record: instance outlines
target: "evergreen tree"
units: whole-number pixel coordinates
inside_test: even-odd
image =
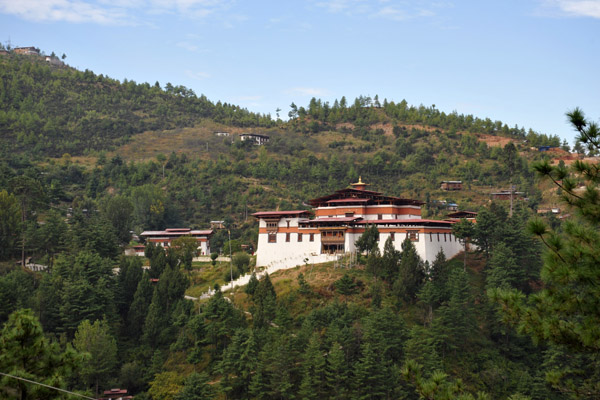
[[[432,263],[429,272],[429,276],[432,287],[433,300],[435,301],[435,306],[439,306],[448,300],[447,284],[450,272],[449,264],[444,253],[441,249]]]
[[[451,271],[448,282],[449,299],[448,303],[440,307],[437,312],[437,317],[433,320],[432,329],[434,333],[439,339],[438,343],[441,343],[442,354],[446,354],[451,351],[456,355],[458,350],[463,350],[470,348],[469,344],[473,343],[473,338],[477,336],[477,328],[468,276],[465,272],[455,268]]]
[[[153,298],[154,289],[150,280],[149,274],[147,272],[143,272],[142,276],[137,286],[127,317],[127,324],[128,328],[126,331],[128,335],[134,338],[138,338],[141,334],[143,330],[143,326],[148,312],[149,306]]]
[[[218,370],[223,376],[220,384],[221,390],[229,398],[244,399],[249,398],[249,393],[252,376],[256,371],[259,348],[253,331],[248,329],[239,329],[232,339],[231,343],[226,349],[223,354],[223,359],[219,364]]]
[[[122,317],[125,320],[132,303],[139,283],[143,276],[142,261],[140,257],[127,257],[123,256],[120,260],[119,265],[119,273],[117,277],[116,294],[115,296],[119,313]]]
[[[367,399],[371,400],[376,399],[385,399],[387,394],[390,389],[390,382],[387,381],[384,372],[390,366],[381,359],[381,354],[377,354],[368,341],[362,347],[362,356],[355,368],[355,391],[357,399]]]
[[[152,300],[148,309],[143,328],[143,341],[151,347],[155,347],[165,343],[166,338],[163,336],[164,329],[168,327],[169,316],[168,316],[164,301],[161,297],[158,288],[155,288],[153,293]]]
[[[562,233],[552,232],[538,219],[530,223],[530,231],[538,236],[547,247],[541,275],[544,286],[539,292],[527,296],[516,290],[494,290],[490,292],[491,297],[502,305],[502,310],[505,320],[516,325],[519,332],[528,334],[537,342],[548,342],[552,347],[570,353],[560,363],[550,366],[546,376],[553,386],[572,398],[597,398],[600,394],[600,356],[600,331],[597,324],[600,319],[598,303],[600,296],[600,271],[598,267],[600,234],[598,228],[600,221],[600,198],[597,186],[600,181],[600,172],[596,166],[578,160],[573,166],[573,171],[587,181],[586,190],[576,193],[577,182],[564,168],[554,167],[547,162],[538,163],[535,168],[539,174],[551,180],[562,189],[561,196],[576,214],[576,219],[565,222]],[[600,131],[596,123],[587,121],[582,111],[576,108],[568,114],[572,125],[579,133],[578,140],[594,149],[600,148]]]
[[[357,291],[357,286],[353,278],[346,273],[342,277],[334,283],[335,287],[339,294],[345,297],[355,294]]]
[[[21,218],[21,210],[18,202],[14,195],[8,194],[6,190],[2,190],[0,193],[0,260],[6,260],[17,253],[18,244],[21,226],[20,222]]]
[[[382,277],[388,282],[393,282],[397,278],[400,259],[401,257],[401,252],[397,251],[390,236],[386,241],[384,247],[384,251],[382,259]]]
[[[407,237],[402,244],[402,250],[399,268],[399,274],[394,286],[394,291],[400,300],[410,303],[414,303],[417,298],[417,294],[424,283],[425,279],[425,271],[424,264],[417,252],[411,240]]]
[[[73,341],[73,346],[80,352],[89,354],[89,358],[84,361],[79,372],[79,373],[88,384],[93,384],[95,388],[95,395],[98,396],[100,383],[106,383],[107,379],[111,376],[117,363],[117,343],[115,339],[109,331],[109,327],[106,321],[97,320],[93,324],[86,320],[79,325]]]
[[[194,372],[188,376],[184,382],[182,390],[176,395],[175,400],[208,400],[213,399],[215,395],[215,391],[209,383],[209,376],[205,373],[198,373]]]
[[[358,250],[362,253],[366,252],[368,256],[372,251],[374,251],[378,244],[379,236],[379,232],[376,225],[368,225],[366,228],[364,233],[358,239],[355,244]]]
[[[326,388],[325,381],[325,377],[326,361],[323,352],[320,348],[321,343],[316,333],[311,336],[303,358],[302,369],[302,379],[299,391],[299,397],[304,400],[321,399],[325,397],[325,392]]]
[[[329,351],[326,361],[325,372],[325,384],[329,394],[329,399],[338,399],[340,400],[348,398],[349,376],[350,372],[346,361],[344,352],[340,344],[334,341],[331,345]]]
[[[464,268],[466,271],[466,265],[469,242],[475,233],[475,225],[471,222],[466,219],[462,219],[457,223],[455,223],[452,227],[453,234],[463,242],[464,248]]]
[[[251,308],[251,312],[253,316],[254,327],[260,329],[267,328],[274,319],[275,320],[277,307],[275,290],[271,282],[269,275],[265,273],[265,276],[260,280],[252,297],[252,300],[254,304]]]
[[[68,380],[82,360],[83,356],[74,351],[69,344],[66,350],[61,349],[58,343],[52,342],[45,337],[41,326],[31,310],[23,309],[12,313],[0,333],[0,368],[2,372],[48,385],[65,389]],[[0,392],[3,398],[10,398],[15,395],[19,399],[44,399],[55,398],[57,392],[40,385],[36,385],[2,375],[0,379]]]
[[[241,312],[237,309],[228,301],[224,298],[220,288],[216,285],[215,292],[208,302],[203,308],[201,314],[204,320],[205,344],[209,346],[212,358],[219,359],[223,351],[229,344],[237,329],[245,326],[245,320]]]

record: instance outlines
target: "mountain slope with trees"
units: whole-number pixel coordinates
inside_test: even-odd
[[[54,67],[23,57],[0,57],[2,80],[0,190],[0,366],[5,372],[93,395],[103,388],[125,387],[139,399],[302,399],[309,398],[404,399],[545,399],[597,397],[597,351],[594,321],[594,234],[597,221],[597,170],[588,164],[575,163],[575,176],[568,179],[564,165],[550,166],[546,155],[529,149],[536,144],[559,145],[558,139],[483,119],[374,98],[360,97],[350,105],[344,97],[330,105],[314,98],[305,108],[292,105],[287,122],[210,101],[181,87],[121,82],[64,67]],[[377,192],[425,200],[424,217],[444,219],[448,202],[479,212],[477,225],[462,224],[456,234],[478,247],[450,261],[441,253],[431,266],[419,259],[410,240],[405,242],[400,253],[387,244],[382,255],[374,247],[377,231],[360,242],[365,254],[350,268],[331,265],[306,265],[256,280],[228,295],[218,289],[210,299],[195,303],[183,297],[195,286],[220,281],[224,265],[191,264],[184,245],[167,250],[147,245],[146,258],[122,256],[133,231],[180,226],[206,228],[210,220],[224,220],[228,230],[217,230],[210,247],[242,251],[242,244],[255,245],[257,226],[250,213],[261,210],[306,208],[306,201],[353,183],[361,175]],[[529,164],[538,161],[537,171],[562,182],[559,193],[581,213],[585,224],[563,224],[554,217],[547,220],[555,235],[538,222],[533,229],[551,248],[543,258],[544,241],[535,240],[525,229],[538,204],[549,201],[550,184],[540,182]],[[50,392],[3,377],[0,392],[6,398],[60,398]],[[246,129],[271,136],[265,147],[214,134],[216,130],[237,134]],[[490,192],[514,185],[527,194],[529,201],[490,202]],[[579,113],[573,119],[586,145],[597,145],[595,132]],[[14,264],[32,255],[49,270],[33,272]],[[440,180],[463,179],[465,189],[456,193],[439,190]],[[250,257],[234,256],[236,273],[249,269]],[[506,138],[505,146],[488,146],[482,134]],[[585,294],[590,302],[561,304],[560,298]],[[591,182],[584,194],[575,189],[582,175]],[[548,310],[558,311],[570,325],[557,324]],[[505,315],[497,314],[498,303],[504,306]],[[40,361],[34,371],[30,359]]]

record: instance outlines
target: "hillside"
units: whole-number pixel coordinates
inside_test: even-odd
[[[74,199],[86,197],[96,202],[119,193],[136,205],[141,195],[135,188],[147,185],[161,189],[153,192],[167,205],[152,223],[140,210],[133,226],[137,229],[177,224],[205,227],[210,220],[230,219],[238,225],[235,236],[253,241],[253,221],[246,218],[252,212],[269,209],[302,208],[305,201],[343,187],[361,175],[378,190],[391,195],[413,197],[428,202],[427,216],[445,216],[444,203],[457,203],[461,209],[476,209],[490,201],[490,193],[508,188],[511,182],[529,198],[528,207],[556,204],[553,198],[543,198],[528,167],[530,162],[548,155],[529,150],[534,145],[559,144],[558,139],[486,119],[455,113],[447,114],[432,107],[410,107],[406,101],[396,103],[361,97],[350,104],[343,98],[332,105],[313,99],[306,108],[292,105],[289,122],[275,121],[232,105],[213,103],[181,86],[139,84],[129,81],[120,82],[89,71],[81,72],[65,66],[52,66],[28,56],[1,56],[0,137],[5,160],[21,159],[9,162],[2,183],[6,188],[11,176],[18,175],[23,162],[39,169],[45,186],[60,186],[60,195],[51,202],[65,211]],[[272,140],[265,146],[253,146],[240,142],[237,135],[247,131],[269,135]],[[465,189],[457,193],[438,190],[441,180],[463,180]],[[215,135],[216,131],[230,132],[229,138]]]
[[[491,294],[499,287],[533,294],[542,288],[542,244],[525,227],[537,208],[559,204],[556,186],[539,180],[531,169],[532,161],[568,159],[562,150],[540,152],[535,146],[560,144],[560,140],[500,122],[424,107],[360,97],[350,105],[344,97],[332,105],[313,98],[305,108],[291,104],[290,121],[275,121],[232,105],[214,103],[180,86],[123,82],[26,57],[0,55],[0,313],[2,354],[0,368],[42,381],[90,395],[98,388],[126,387],[139,400],[214,398],[251,399],[557,399],[565,397],[592,398],[599,392],[579,393],[573,387],[592,387],[598,382],[597,349],[576,354],[560,344],[534,344],[528,336],[505,323]],[[400,252],[389,242],[380,253],[376,242],[353,262],[302,266],[279,272],[224,294],[218,287],[234,275],[253,270],[253,261],[243,245],[256,248],[257,225],[251,213],[263,210],[306,209],[307,201],[345,187],[360,176],[377,192],[424,201],[423,217],[444,219],[452,202],[462,210],[479,210],[477,224],[458,225],[454,233],[475,245],[450,261],[440,252],[433,264],[421,261],[408,235]],[[145,257],[122,257],[123,249],[133,244],[131,232],[178,227],[207,228],[211,220],[223,220],[226,228],[217,230],[211,239],[212,250],[234,253],[233,262],[192,262],[193,252],[184,240],[167,249],[146,245]],[[492,201],[491,193],[512,186],[520,193],[511,214],[506,200]],[[0,397],[15,398],[30,387],[1,378]],[[238,139],[246,131],[270,136],[268,143],[260,146]],[[35,340],[40,369],[30,370],[30,346],[17,345],[25,340]],[[442,180],[462,180],[462,191],[440,190]],[[17,264],[30,256],[47,270],[32,271]],[[192,303],[186,296],[197,297],[214,287],[213,297]],[[550,217],[553,229],[576,229]],[[40,388],[39,398],[53,398]]]

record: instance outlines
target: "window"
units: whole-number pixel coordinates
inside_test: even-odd
[[[310,242],[314,242],[314,233],[310,233],[309,240]]]
[[[382,214],[378,214],[378,220],[382,220],[383,218]]]
[[[298,242],[302,242],[302,233],[298,233],[297,240]]]
[[[419,232],[416,230],[408,230],[407,233],[407,237],[412,241],[419,241]]]
[[[268,236],[268,243],[276,243],[276,238],[277,234],[275,233],[269,233]]]
[[[290,242],[290,238],[291,234],[289,233],[290,232],[286,233],[286,242]]]
[[[394,241],[395,239],[395,233],[393,232],[391,232],[390,235],[391,240]]]
[[[429,234],[430,238],[430,242],[432,242],[433,238],[433,236],[431,232]]]
[[[437,240],[439,243],[440,239],[440,235],[438,231],[437,236]]]
[[[345,217],[352,217],[354,216],[354,212],[346,212],[345,215]]]
[[[276,221],[267,221],[266,223],[267,229],[277,229],[278,225],[278,222]]]
[[[445,232],[444,234],[444,239],[445,243],[447,241],[447,237]]]
[[[291,221],[287,220],[286,221],[287,228],[291,227],[290,226],[290,222]]]

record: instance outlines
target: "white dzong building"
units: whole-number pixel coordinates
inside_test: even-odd
[[[341,255],[357,251],[355,243],[369,225],[376,225],[379,232],[379,248],[382,253],[386,241],[390,236],[397,250],[401,250],[401,245],[407,236],[412,240],[418,253],[423,260],[432,263],[441,249],[448,259],[462,251],[463,246],[452,233],[453,221],[421,219],[421,201],[388,196],[378,192],[366,190],[367,185],[360,180],[356,183],[352,183],[350,188],[339,190],[333,194],[308,201],[314,211],[301,210],[293,211],[274,211],[258,212],[253,214],[259,221],[259,231],[256,255],[256,266],[288,268],[307,263],[318,263],[336,260]]]

